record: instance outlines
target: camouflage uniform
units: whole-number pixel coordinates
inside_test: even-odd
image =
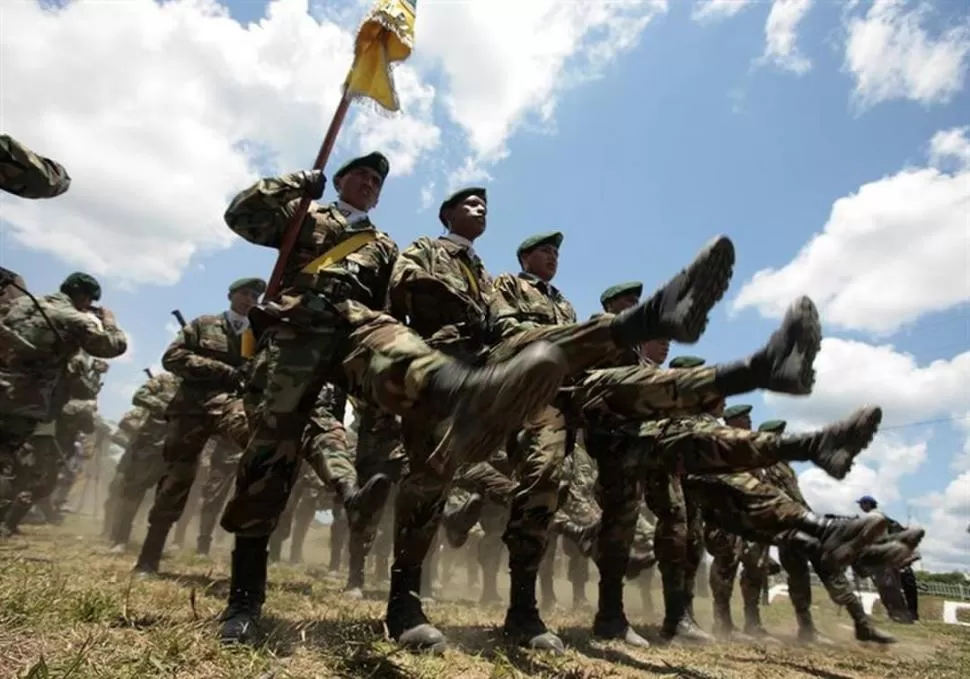
[[[170,372],[162,372],[149,379],[135,391],[132,400],[134,407],[144,409],[145,420],[130,440],[123,457],[118,466],[118,471],[121,475],[118,508],[110,536],[115,552],[123,552],[129,540],[135,518],[147,492],[157,486],[165,471],[164,449],[167,426],[165,418],[168,407],[179,389],[181,379]]]
[[[0,189],[21,197],[30,199],[53,198],[66,192],[70,185],[71,179],[64,167],[52,160],[38,155],[25,146],[8,135],[2,134],[0,138]]]
[[[135,438],[139,429],[147,420],[149,416],[147,409],[138,406],[134,406],[123,414],[115,431],[110,438],[111,443],[123,448],[122,454],[117,461],[112,479],[109,484],[103,509],[104,513],[104,519],[102,525],[102,537],[109,538],[120,504],[125,472],[130,466],[133,455],[131,443]]]
[[[574,522],[580,525],[590,525],[600,520],[601,510],[596,498],[599,494],[597,464],[582,447],[577,446],[565,461],[564,486],[564,499],[552,519],[551,528],[554,533],[558,531],[559,526],[567,522]],[[579,608],[587,604],[585,589],[589,576],[589,557],[583,554],[578,544],[572,540],[564,539],[562,543],[564,553],[568,559],[567,578],[571,584],[573,592],[573,608]],[[545,606],[547,594],[551,594],[554,602],[555,597],[552,587],[552,572],[550,566],[552,559],[545,559],[539,576],[543,579],[543,602]],[[551,549],[547,547],[547,556],[554,547],[555,540],[550,540]]]
[[[209,441],[213,446],[209,459],[208,472],[201,490],[201,506],[199,514],[199,531],[197,541],[197,552],[203,555],[208,554],[211,546],[214,530],[228,498],[242,454],[241,447],[234,441],[227,441],[221,437]]]
[[[103,322],[92,314],[78,311],[67,294],[60,292],[37,298],[37,304],[27,296],[19,298],[6,308],[0,320],[0,336],[4,337],[0,357],[0,468],[6,468],[8,474],[17,467],[16,454],[39,424],[52,418],[64,404],[64,391],[57,387],[69,362],[80,350],[99,358],[112,358],[123,354],[127,347],[127,340],[123,332],[111,322]],[[0,504],[12,500],[9,484],[0,484]]]

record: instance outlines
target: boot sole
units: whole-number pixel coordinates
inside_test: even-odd
[[[811,393],[815,380],[814,363],[821,348],[822,333],[819,315],[816,305],[809,297],[801,296],[792,303],[786,313],[781,326],[777,332],[785,337],[785,346],[789,348],[784,357],[782,368],[783,373],[793,373],[788,380],[782,379],[778,384],[772,383],[772,391],[796,395],[806,395]]]
[[[661,314],[665,321],[664,325],[673,326],[669,339],[685,344],[695,344],[707,328],[709,312],[723,297],[730,285],[735,261],[735,249],[732,241],[727,236],[718,236],[706,245],[692,262],[682,273],[686,278],[683,296],[678,300],[674,309],[669,313]]]
[[[847,441],[839,447],[849,452],[855,457],[869,446],[877,433],[884,414],[879,406],[863,408],[851,416],[848,425]]]
[[[429,462],[436,471],[445,475],[447,466],[456,467],[456,462],[475,462],[487,459],[504,445],[512,433],[519,430],[523,422],[541,408],[552,402],[569,370],[565,353],[553,345],[545,342],[531,345],[511,360],[526,364],[515,380],[503,385],[494,396],[487,411],[489,417],[483,418],[484,410],[477,412],[464,412],[460,405],[453,416],[450,425],[440,443],[430,457]]]
[[[829,553],[828,561],[839,568],[847,567],[855,560],[864,548],[871,544],[883,534],[888,524],[886,517],[870,515],[871,519],[863,527],[859,534],[849,541],[838,546]]]
[[[445,526],[446,537],[451,547],[455,549],[461,549],[466,543],[470,536],[470,532],[477,520],[469,525],[462,525],[450,528]],[[484,504],[484,499],[480,496],[476,494],[469,500],[465,509],[469,514],[478,517]]]

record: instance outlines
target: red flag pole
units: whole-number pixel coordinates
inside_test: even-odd
[[[312,201],[309,196],[303,196],[284,232],[277,259],[263,299],[264,303],[274,298],[281,292],[282,279],[285,267],[300,231],[300,227]],[[351,99],[348,95],[345,86],[343,95],[330,124],[313,166],[313,170],[323,170],[331,153],[340,129],[347,113]]]

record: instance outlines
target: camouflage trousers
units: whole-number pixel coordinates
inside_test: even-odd
[[[208,473],[201,489],[201,506],[199,516],[199,529],[197,541],[198,550],[205,552],[209,549],[216,526],[232,487],[238,465],[242,455],[242,449],[234,442],[229,442],[220,438],[212,451],[208,467]]]
[[[223,528],[238,535],[257,537],[271,535],[285,506],[298,474],[303,435],[323,386],[329,382],[346,386],[348,392],[394,413],[408,414],[424,424],[436,418],[440,408],[423,397],[432,375],[451,360],[428,347],[418,336],[389,316],[371,311],[357,304],[347,303],[340,306],[342,315],[327,326],[309,330],[287,325],[273,326],[262,335],[250,387],[260,406],[250,413],[251,437],[239,466],[234,496],[228,504],[221,521]]]
[[[54,422],[41,425],[41,433],[33,434],[14,456],[9,472],[9,479],[3,486],[0,498],[0,512],[4,512],[14,501],[29,507],[51,495],[57,485],[58,473],[65,458],[57,437],[53,435]]]
[[[355,471],[355,478],[368,479],[377,474],[385,474],[396,483],[406,472],[407,459],[401,441],[401,431],[396,417],[389,412],[365,405],[357,409],[359,421]],[[387,535],[388,526],[384,519],[387,506],[380,508],[372,517],[369,525],[351,529],[348,543],[349,565],[348,589],[362,588],[365,581],[365,569],[367,557],[375,546],[379,535],[382,539],[381,554],[385,556],[388,543],[392,542]],[[392,495],[387,499],[392,502]]]
[[[472,464],[463,468],[456,477],[455,484],[458,488],[480,495],[489,502],[504,507],[508,506],[516,484],[509,476],[498,469],[489,461]]]
[[[665,590],[686,592],[689,597],[693,595],[697,570],[703,557],[704,539],[700,510],[690,494],[685,491],[682,475],[660,470],[647,472],[644,487],[644,498],[647,506],[656,518],[654,542],[654,549]]]
[[[170,525],[177,522],[182,515],[197,474],[202,454],[208,439],[221,436],[225,441],[232,441],[238,427],[227,414],[224,399],[217,398],[218,406],[211,402],[200,404],[199,411],[183,413],[170,417],[167,423],[163,449],[165,471],[157,486],[154,503],[149,514],[149,524]]]
[[[301,563],[304,541],[320,503],[320,496],[324,488],[315,472],[304,462],[301,466],[301,472],[275,530],[270,538],[269,545],[270,559],[275,561],[281,558],[283,542],[291,538],[290,553],[290,563]]]
[[[115,544],[126,544],[129,540],[135,518],[146,494],[153,488],[157,488],[165,473],[166,467],[164,456],[164,439],[158,436],[158,432],[143,428],[136,436],[128,448],[119,465],[116,475],[120,473],[118,499],[110,532],[111,541]]]

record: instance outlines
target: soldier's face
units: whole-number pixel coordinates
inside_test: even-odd
[[[92,297],[86,294],[78,292],[74,292],[71,296],[72,303],[77,310],[84,312],[90,310],[94,301]]]
[[[452,208],[447,219],[451,232],[473,242],[484,233],[487,225],[487,203],[478,196],[470,196]]]
[[[664,363],[667,359],[669,352],[670,345],[669,340],[651,340],[640,344],[640,354],[644,357],[655,363],[660,364]]]
[[[382,179],[377,172],[369,168],[360,167],[349,171],[342,175],[339,181],[335,183],[340,199],[361,211],[368,212],[377,205],[382,187]]]
[[[635,306],[639,303],[639,296],[633,293],[629,293],[615,298],[608,303],[608,312],[615,314]]]
[[[248,288],[242,288],[230,294],[230,304],[233,311],[242,315],[246,315],[251,308],[258,302],[259,294],[256,290]]]
[[[551,244],[547,244],[538,247],[523,255],[522,261],[524,270],[547,282],[551,281],[557,273],[559,252],[557,247]]]
[[[875,507],[876,506],[871,503],[867,502],[862,502],[864,503],[860,503],[860,507],[863,511],[867,513],[872,511]]]
[[[725,420],[725,423],[729,426],[741,429],[750,430],[752,429],[752,422],[749,414],[740,416]]]

